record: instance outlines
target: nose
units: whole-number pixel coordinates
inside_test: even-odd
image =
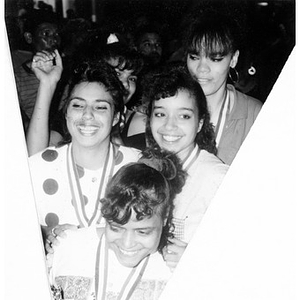
[[[175,117],[174,116],[170,116],[166,118],[165,127],[165,128],[169,130],[174,129],[177,125],[177,121]]]
[[[122,78],[122,80],[121,80],[123,85],[126,90],[129,90],[129,80],[126,78]]]
[[[209,72],[210,68],[209,67],[207,58],[203,57],[201,57],[198,62],[197,68],[197,72],[201,73],[205,73]]]
[[[85,120],[89,120],[94,119],[93,110],[91,107],[87,106],[83,111],[82,119],[83,118]]]
[[[135,237],[134,232],[129,231],[125,231],[122,236],[122,245],[124,249],[130,249],[134,247],[135,243]]]

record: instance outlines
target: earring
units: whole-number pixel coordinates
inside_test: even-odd
[[[229,73],[229,77],[233,83],[234,84],[238,83],[239,79],[239,75],[238,71],[234,68],[230,67]]]

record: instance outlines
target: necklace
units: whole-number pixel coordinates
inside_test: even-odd
[[[98,244],[95,271],[95,288],[96,300],[105,300],[106,296],[108,282],[109,260],[109,248],[104,235],[103,233]],[[132,295],[136,287],[140,281],[144,273],[149,260],[150,255],[149,255],[135,267],[131,270],[129,274],[125,280],[119,293],[117,299],[120,300],[128,300]]]
[[[88,218],[85,208],[85,203],[84,198],[81,187],[77,168],[72,150],[72,144],[69,144],[67,151],[67,167],[69,183],[72,196],[72,201],[79,224],[80,227],[87,227],[93,224],[99,224],[101,220],[100,200],[104,195],[105,189],[106,179],[112,176],[115,164],[115,151],[114,147],[110,144],[107,152],[102,172],[97,195],[97,198],[95,202],[95,208],[91,218]]]
[[[223,131],[226,118],[228,113],[229,113],[230,109],[229,93],[227,92],[227,88],[226,90],[225,96],[220,110],[220,111],[217,124],[215,128],[216,144],[217,147],[218,145]]]

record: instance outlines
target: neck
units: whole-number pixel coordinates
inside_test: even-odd
[[[192,144],[188,147],[177,153],[177,156],[182,160],[180,161],[185,162],[189,157],[194,149],[196,145],[196,144],[192,143],[194,144]]]
[[[96,170],[100,168],[104,165],[106,158],[107,153],[109,149],[109,142],[104,144],[100,146],[102,147],[97,147],[89,148],[79,147],[75,144],[72,145],[72,149],[74,157],[76,164],[77,164],[84,168],[92,170]]]
[[[217,92],[211,95],[206,96],[207,100],[208,108],[210,113],[211,121],[214,125],[215,125],[218,119],[221,107],[226,98],[227,92],[226,85],[224,89],[221,89],[217,91]]]

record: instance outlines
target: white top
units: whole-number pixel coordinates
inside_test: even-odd
[[[175,201],[175,207],[173,215],[175,226],[175,237],[188,243],[191,239],[194,233],[201,221],[207,209],[224,178],[229,167],[214,155],[204,150],[198,151],[200,150],[198,146],[196,146],[189,158],[182,167],[187,168],[188,176],[181,193],[176,196]]]
[[[101,300],[102,286],[101,281],[103,277],[103,270],[105,263],[104,251],[105,235],[101,240],[94,227],[89,227],[80,229],[73,231],[66,231],[68,237],[64,238],[59,238],[60,244],[55,248],[52,268],[50,272],[50,283],[61,287],[64,292],[65,299],[86,300],[95,299],[97,289],[96,285],[98,284],[98,299]],[[145,259],[138,265],[136,272],[132,279],[127,284],[126,281],[130,272],[132,272],[132,268],[125,267],[119,263],[113,251],[108,248],[108,266],[106,291],[104,299],[117,299],[122,287],[126,287],[122,299],[125,299],[135,282],[139,282],[131,295],[130,299],[149,300],[157,299],[161,293],[172,273],[163,260],[162,255],[157,252],[149,256],[149,260],[144,271],[140,281],[136,280],[139,273],[143,267]],[[97,277],[97,266],[99,266],[99,272]]]

